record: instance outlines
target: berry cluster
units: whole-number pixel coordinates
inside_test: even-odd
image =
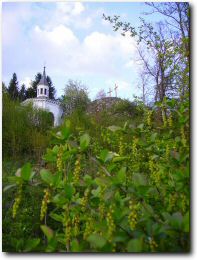
[[[119,155],[123,155],[124,151],[124,147],[123,138],[124,137],[120,136],[119,143]]]
[[[47,212],[47,206],[50,202],[51,193],[49,189],[45,189],[44,192],[45,193],[42,201],[40,216],[40,217],[41,222],[44,218]]]
[[[184,128],[182,125],[181,130],[181,138],[183,146],[186,147],[187,145],[186,146],[187,142],[185,135]]]
[[[75,216],[74,216],[72,220],[73,230],[73,234],[76,238],[77,237],[80,231],[80,225],[79,227],[80,219],[78,215],[77,215]]]
[[[71,238],[71,221],[69,213],[69,209],[68,205],[64,205],[64,210],[65,208],[64,214],[64,218],[63,223],[64,231],[65,235],[66,245],[69,245]]]
[[[150,178],[154,184],[155,183],[157,185],[159,185],[161,181],[161,178],[160,173],[157,168],[156,165],[152,159],[150,157],[149,162]]]
[[[139,203],[135,203],[134,200],[130,200],[129,203],[130,215],[129,213],[128,219],[129,225],[131,230],[133,231],[135,228],[137,224],[137,221],[139,213],[140,205]]]
[[[170,148],[168,144],[166,146],[166,159],[169,159],[170,153]]]
[[[104,217],[105,209],[105,205],[103,201],[102,200],[99,204],[99,218],[102,220]]]
[[[158,245],[152,236],[150,239],[149,237],[149,245],[152,252],[155,252],[157,247],[158,247]]]
[[[113,234],[115,230],[115,224],[113,219],[114,207],[115,206],[111,205],[107,214],[106,219],[108,228],[108,232],[107,234],[109,243],[110,242],[112,242]]]
[[[61,145],[60,144],[59,149],[57,156],[57,167],[58,171],[62,171],[63,169],[63,159],[62,161],[63,153],[63,146]]]
[[[165,112],[163,108],[162,110],[162,114],[163,126],[166,127],[167,126],[167,122]]]
[[[12,214],[13,218],[15,218],[17,213],[17,211],[19,207],[22,197],[22,184],[20,184],[18,189],[17,194],[15,198],[14,204],[13,205]]]
[[[85,240],[92,234],[94,225],[92,217],[88,217],[86,222],[85,223],[85,229],[83,235],[83,237]]]
[[[81,200],[81,207],[82,205],[81,209],[83,212],[87,209],[86,208],[88,201],[88,197],[90,192],[89,189],[86,189],[84,193],[84,196]]]
[[[138,156],[137,151],[137,145],[138,139],[136,138],[134,138],[132,146],[132,153],[134,158],[137,158],[137,154]]]
[[[146,122],[149,127],[151,127],[152,123],[152,111],[149,110],[147,113]]]
[[[180,200],[181,210],[183,214],[185,214],[187,210],[188,202],[186,195],[182,193],[181,195],[180,193]]]
[[[79,183],[80,175],[81,167],[80,163],[81,165],[81,157],[80,154],[75,162],[75,167],[73,175],[73,183],[75,184]]]
[[[71,223],[70,218],[67,218],[66,222],[65,223],[65,234],[66,244],[69,244],[71,239]]]

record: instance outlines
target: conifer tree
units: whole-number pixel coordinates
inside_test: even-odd
[[[13,100],[17,100],[18,98],[19,93],[18,86],[17,76],[16,73],[13,73],[12,79],[10,81],[8,88],[8,92],[10,96],[11,99]]]
[[[24,101],[26,98],[26,91],[25,86],[23,83],[19,92],[19,99],[20,101]]]

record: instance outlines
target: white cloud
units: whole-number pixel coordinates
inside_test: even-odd
[[[63,47],[64,49],[64,45],[66,47],[70,46],[75,47],[76,44],[78,44],[78,40],[77,38],[72,31],[72,30],[67,27],[66,27],[63,25],[59,25],[51,30],[51,31],[46,30],[42,30],[39,26],[35,26],[34,31],[34,37],[35,37],[42,41],[42,40],[49,43],[52,43],[58,47]]]
[[[135,49],[134,44],[132,39],[122,37],[117,34],[112,35],[103,33],[96,31],[89,34],[81,41],[68,26],[63,25],[59,25],[50,30],[41,29],[39,26],[36,26],[32,35],[31,36],[31,42],[35,49],[37,49],[43,63],[43,60],[49,59],[50,65],[58,67],[63,71],[70,74],[99,74],[104,75],[111,74],[115,75],[120,73],[121,69],[124,69],[124,64],[128,62]]]
[[[80,2],[75,2],[74,4],[73,13],[74,15],[78,15],[82,13],[85,9],[84,5]]]
[[[24,79],[20,81],[20,85],[24,84],[26,87],[27,88],[28,88],[32,85],[30,85],[31,83],[31,79],[29,77],[25,77]]]
[[[5,75],[7,73],[6,68],[14,72],[20,73],[20,77],[25,79],[21,82],[29,86],[30,78],[26,75],[35,75],[40,69],[44,61],[46,61],[48,74],[57,78],[66,76],[71,78],[78,77],[86,78],[91,77],[96,79],[101,78],[124,79],[115,82],[120,85],[119,89],[122,93],[130,90],[131,84],[128,83],[128,76],[125,81],[123,74],[128,73],[124,66],[129,68],[131,64],[131,58],[135,52],[135,43],[134,39],[128,36],[123,37],[118,33],[112,32],[111,27],[108,34],[106,29],[103,31],[101,15],[101,11],[96,10],[92,11],[88,9],[88,5],[73,2],[68,3],[62,2],[56,2],[54,11],[51,16],[46,16],[43,7],[38,5],[35,13],[36,17],[27,24],[22,22],[27,18],[24,14],[20,20],[20,12],[16,15],[13,10],[3,24],[3,40],[6,52],[3,51],[3,62],[7,65],[3,67]],[[6,29],[12,37],[12,39],[5,38]],[[95,18],[97,23],[94,30],[90,28],[93,24]],[[12,48],[8,49],[6,44],[8,40]],[[115,80],[111,83],[108,83],[114,86]],[[79,28],[89,29],[80,31]],[[8,23],[8,28],[6,25],[6,20]],[[101,88],[105,87],[101,83]],[[46,13],[49,14],[49,8]],[[94,82],[91,83],[94,87]]]
[[[55,8],[51,17],[50,18],[50,19],[45,26],[50,29],[54,27],[55,26],[59,26],[57,25],[62,24],[67,26],[72,24],[73,26],[81,28],[86,28],[90,26],[92,19],[88,16],[83,16],[85,10],[85,5],[80,2],[58,2],[55,4]]]
[[[62,13],[70,16],[75,15],[75,16],[79,15],[85,10],[85,6],[80,2],[57,2],[56,5],[57,11],[60,13]]]
[[[134,61],[135,60],[131,60],[129,61],[125,64],[126,69],[127,68],[133,68],[134,64],[135,64]]]

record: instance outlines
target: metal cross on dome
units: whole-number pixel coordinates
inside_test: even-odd
[[[115,92],[117,98],[117,93],[118,85],[116,83],[114,88]]]

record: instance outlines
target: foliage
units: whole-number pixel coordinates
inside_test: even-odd
[[[190,196],[189,185],[189,101],[180,103],[174,99],[164,99],[163,103],[156,103],[153,111],[145,109],[143,122],[136,127],[127,123],[122,126],[98,127],[99,134],[90,135],[82,129],[77,134],[73,133],[72,123],[68,120],[57,132],[53,131],[51,144],[43,157],[45,164],[39,175],[34,175],[34,170],[29,164],[25,164],[16,174],[15,183],[18,187],[16,192],[13,210],[15,220],[20,214],[24,209],[23,199],[25,195],[25,190],[31,189],[32,185],[37,184],[35,187],[43,189],[43,198],[40,202],[40,218],[39,222],[40,228],[45,238],[38,234],[30,238],[36,246],[28,251],[37,251],[39,247],[40,252],[188,252],[190,248],[189,211],[189,200]],[[153,122],[152,113],[162,106],[166,107],[167,117],[163,116],[163,120],[161,124]],[[27,251],[25,247],[19,250]],[[7,187],[7,191],[13,187]]]
[[[115,114],[124,115],[124,114],[128,116],[131,116],[135,118],[138,116],[142,117],[141,116],[143,115],[142,111],[140,111],[138,106],[135,106],[137,105],[133,102],[129,102],[131,101],[124,99],[126,100],[122,100],[114,104],[112,108],[112,112]]]
[[[19,102],[13,101],[9,97],[8,93],[3,93],[3,99],[2,122],[2,140],[3,154],[3,158],[8,157],[14,156],[15,158],[18,156],[29,155],[33,153],[40,157],[44,148],[48,145],[49,138],[45,131],[50,129],[53,124],[51,114],[45,111],[33,109],[32,106],[22,106]]]
[[[88,94],[87,89],[81,82],[77,81],[69,80],[64,90],[64,94],[61,98],[61,103],[65,111],[70,111],[70,112],[77,109],[83,111],[87,108],[87,106],[90,101],[88,97]]]
[[[101,89],[101,91],[100,89],[96,95],[95,99],[101,99],[106,97],[106,93],[104,89]]]
[[[17,100],[19,94],[18,85],[17,77],[16,73],[13,73],[12,79],[10,81],[8,88],[8,92],[10,96],[11,99],[13,100]]]
[[[156,12],[160,13],[162,21],[156,24],[147,22],[145,19],[141,18],[141,25],[137,28],[133,27],[129,22],[123,22],[120,20],[120,16],[114,15],[113,17],[103,14],[103,18],[111,23],[114,31],[120,31],[123,36],[128,35],[135,37],[138,43],[138,50],[139,58],[142,62],[143,66],[143,72],[140,77],[144,78],[148,76],[149,80],[149,84],[152,84],[152,88],[154,88],[154,101],[162,101],[166,97],[177,97],[184,96],[189,90],[189,25],[190,21],[189,12],[189,3],[147,3],[147,5],[151,6],[153,10],[149,14]],[[145,100],[144,93],[145,95],[145,87],[142,79],[143,99]]]

